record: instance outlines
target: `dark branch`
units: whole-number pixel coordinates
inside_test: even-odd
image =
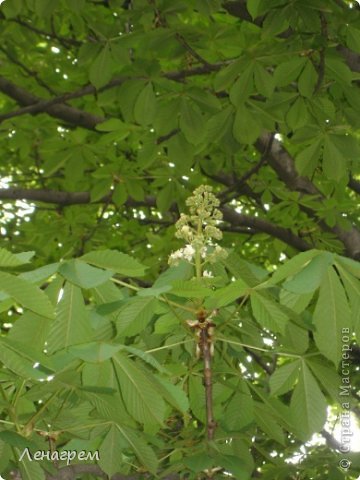
[[[268,163],[276,172],[278,176],[287,186],[290,190],[294,190],[304,194],[316,195],[320,203],[324,200],[323,196],[311,181],[311,180],[298,174],[296,170],[294,160],[283,146],[278,140],[274,140],[268,156]],[[337,238],[341,240],[345,247],[347,255],[352,258],[356,259],[360,259],[360,232],[354,226],[351,230],[347,231],[338,226],[330,227],[323,222],[318,223],[325,230],[332,232]],[[261,152],[266,151],[269,139],[272,135],[268,133],[263,133],[255,143],[256,148]],[[304,210],[309,214],[310,210],[308,208]]]
[[[320,12],[321,29],[321,33],[323,40],[324,44],[320,49],[320,58],[318,68],[318,77],[316,85],[314,91],[317,92],[320,88],[323,82],[324,77],[325,73],[325,57],[326,45],[328,37],[327,26],[327,22],[324,14]]]
[[[37,34],[46,38],[51,38],[59,41],[60,44],[70,46],[81,46],[82,42],[72,38],[62,37],[55,34],[51,32],[44,31],[35,27],[31,24],[25,21],[18,18],[13,18],[9,20],[20,25]],[[5,19],[4,15],[1,15],[0,19]]]
[[[278,239],[300,251],[310,250],[312,246],[286,228],[276,225],[266,220],[259,218],[237,213],[236,211],[227,206],[223,206],[221,209],[225,220],[235,227],[245,226],[258,231],[266,233]]]
[[[360,194],[360,181],[357,180],[352,177],[350,177],[348,184],[349,188],[351,189],[358,194]]]
[[[202,64],[206,66],[209,66],[209,63],[204,59],[193,49],[182,35],[178,33],[176,33],[175,37],[184,48],[197,60]]]
[[[221,209],[223,213],[225,222],[229,224],[233,231],[238,231],[239,228],[246,227],[250,229],[245,233],[253,234],[255,231],[266,233],[290,245],[298,250],[303,251],[312,248],[310,244],[294,234],[288,229],[281,227],[261,218],[240,214],[228,206],[224,205]],[[62,206],[66,206],[84,204],[90,204],[90,192],[69,192],[40,189],[31,189],[9,188],[7,189],[0,189],[0,200],[27,200],[31,202],[39,202],[55,204]],[[137,207],[141,206],[156,207],[156,199],[153,197],[146,197],[142,202],[134,200],[130,198],[126,201],[125,205],[129,207]],[[110,193],[95,203],[108,203],[111,194]],[[176,210],[175,204],[171,210]]]
[[[46,480],[73,480],[82,474],[87,474],[105,479],[106,480],[134,480],[149,479],[152,477],[147,474],[143,474],[125,475],[117,473],[110,477],[96,464],[77,464],[75,465],[70,465],[60,468],[55,475],[49,474],[46,475]],[[162,478],[165,480],[178,480],[180,479],[179,475],[175,474],[170,474]]]
[[[15,100],[18,104],[24,107],[31,107],[25,110],[13,112],[0,116],[0,122],[8,118],[9,118],[27,113],[38,113],[42,112],[47,113],[51,116],[62,120],[69,123],[89,129],[94,129],[97,125],[105,120],[103,117],[97,116],[67,105],[61,104],[64,101],[62,97],[57,97],[48,101],[40,98],[17,86],[3,77],[0,77],[0,90],[8,96]]]

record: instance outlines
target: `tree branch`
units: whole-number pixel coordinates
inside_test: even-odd
[[[9,81],[5,78],[0,76],[0,91],[15,100],[20,105],[24,107],[31,107],[26,109],[21,109],[17,111],[4,114],[0,117],[0,122],[8,118],[21,115],[28,113],[34,114],[43,112],[47,113],[51,116],[72,124],[93,130],[97,125],[105,120],[105,118],[91,114],[70,106],[60,103],[66,100],[67,96],[57,97],[51,100],[45,100],[32,94],[20,87]]]
[[[360,194],[360,181],[357,180],[352,177],[351,176],[348,183],[348,187],[352,190],[358,194]]]
[[[68,38],[59,36],[51,32],[47,32],[42,30],[35,27],[31,24],[25,21],[18,18],[11,18],[10,21],[14,22],[28,29],[33,32],[46,38],[51,38],[59,41],[60,45],[66,46],[68,43],[67,47],[72,46],[81,46],[82,42],[72,38]],[[4,20],[5,16],[1,14],[0,18]]]
[[[271,147],[268,157],[268,163],[276,172],[279,178],[287,185],[289,189],[308,194],[317,196],[320,203],[325,198],[309,179],[298,174],[296,170],[294,160],[283,146],[278,140],[274,140]],[[347,255],[355,259],[360,259],[360,232],[354,226],[351,230],[347,231],[338,226],[330,227],[323,222],[320,223],[322,228],[335,234],[337,238],[341,240],[345,247]],[[267,133],[263,133],[255,143],[256,148],[261,152],[265,151],[271,134]],[[305,211],[309,213],[308,207]]]
[[[276,225],[266,220],[259,218],[237,213],[236,211],[227,206],[222,206],[221,211],[223,212],[224,220],[236,227],[245,226],[267,234],[278,239],[300,251],[310,250],[312,246],[286,228]]]
[[[276,225],[266,220],[260,218],[238,213],[228,206],[224,205],[220,208],[224,216],[224,220],[232,226],[234,231],[238,231],[239,228],[244,227],[249,228],[248,233],[263,232],[281,240],[298,250],[302,251],[307,250],[312,248],[312,246],[286,228]],[[90,192],[69,192],[40,189],[7,188],[9,189],[0,189],[0,200],[27,200],[31,202],[41,202],[66,206],[84,204],[90,204]],[[125,205],[129,207],[138,207],[142,206],[151,207],[156,207],[156,198],[148,196],[142,201],[138,201],[128,198]],[[107,203],[111,197],[110,193],[95,203]]]
[[[55,475],[49,474],[46,475],[46,480],[73,480],[81,474],[88,474],[108,480],[132,480],[151,479],[150,475],[144,474],[125,475],[117,473],[110,477],[96,464],[76,464],[74,465],[70,465],[60,468]],[[165,480],[179,480],[180,476],[176,474],[169,474],[162,478]]]

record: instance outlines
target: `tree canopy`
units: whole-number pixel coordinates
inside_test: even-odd
[[[360,472],[360,454],[348,450],[350,434],[338,442],[328,427],[337,414],[344,429],[355,429],[355,416],[359,417],[360,261],[359,197],[360,191],[360,8],[357,2],[338,0],[7,0],[0,5],[2,40],[0,47],[0,154],[0,312],[2,325],[0,344],[0,475],[21,480],[181,478],[292,479],[356,479]],[[99,457],[86,462],[20,457],[26,447],[32,452],[98,451]]]

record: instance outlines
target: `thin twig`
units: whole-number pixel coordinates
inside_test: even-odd
[[[209,62],[208,62],[203,58],[193,49],[182,35],[178,33],[176,33],[175,36],[176,38],[183,47],[197,60],[202,64],[207,66],[210,65]]]
[[[320,59],[318,67],[318,77],[316,85],[314,90],[316,94],[319,90],[322,84],[324,78],[325,70],[325,49],[326,51],[325,45],[327,41],[328,34],[327,31],[327,24],[325,16],[322,12],[320,12],[321,30],[321,35],[323,39],[324,43],[319,52],[320,56]]]
[[[19,60],[9,53],[6,49],[1,46],[0,45],[0,49],[12,63],[18,66],[26,73],[31,77],[33,77],[39,85],[47,90],[50,94],[55,95],[56,95],[56,92],[50,87],[41,79],[36,71],[32,70],[29,68]]]
[[[212,377],[212,372],[210,344],[211,340],[209,336],[209,329],[207,325],[207,328],[201,328],[200,333],[201,348],[203,357],[204,365],[204,384],[205,390],[206,412],[206,421],[207,437],[209,441],[213,440],[217,423],[214,418],[213,409]]]

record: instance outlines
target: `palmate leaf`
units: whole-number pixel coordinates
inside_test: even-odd
[[[269,383],[270,389],[272,395],[281,395],[285,393],[290,390],[298,377],[299,369],[301,365],[300,360],[295,360],[297,361],[290,362],[276,369],[274,373],[271,375]]]
[[[124,437],[119,430],[116,425],[112,424],[102,443],[99,450],[99,458],[100,456],[99,464],[103,471],[110,477],[117,473],[121,472],[124,465],[122,450],[128,446],[128,442],[125,441]]]
[[[267,283],[272,285],[280,282],[283,280],[296,274],[306,266],[313,258],[321,253],[320,251],[316,250],[308,250],[297,255],[293,257],[278,268],[274,273],[271,278]]]
[[[122,337],[135,335],[141,332],[148,324],[153,316],[157,302],[157,300],[151,297],[135,297],[130,299],[120,311],[116,323],[118,335]]]
[[[118,353],[113,359],[113,364],[116,371],[120,387],[121,394],[128,412],[138,421],[147,426],[153,427],[157,425],[162,425],[164,419],[165,409],[165,403],[161,397],[148,379],[150,372],[146,375],[136,365],[136,363],[130,360],[122,353]]]
[[[328,252],[324,252],[312,258],[308,264],[298,273],[284,283],[283,286],[288,291],[299,294],[304,294],[312,292],[319,287],[326,272],[329,265],[334,261],[334,255]]]
[[[282,428],[276,420],[272,414],[272,411],[265,405],[259,402],[255,402],[254,407],[254,417],[256,422],[262,431],[281,445],[285,445],[284,433]]]
[[[4,364],[7,368],[22,378],[29,378],[38,380],[46,378],[46,376],[53,372],[51,368],[47,359],[42,353],[34,352],[28,347],[25,349],[23,343],[14,342],[7,339],[0,340],[0,362]],[[40,368],[35,367],[36,363]],[[38,365],[40,361],[42,365]]]
[[[88,313],[85,307],[84,300],[80,288],[68,282],[64,285],[63,295],[56,309],[56,318],[51,328],[47,341],[47,347],[50,352],[54,352],[72,345],[81,344],[91,339],[92,333],[88,317]]]
[[[22,480],[45,480],[45,471],[38,462],[30,460],[26,454],[25,455],[21,462],[19,462],[19,467],[21,475]],[[23,452],[18,449],[18,459]]]
[[[152,448],[144,441],[142,437],[136,434],[135,431],[129,428],[122,425],[117,425],[117,427],[134,452],[138,459],[140,463],[146,467],[151,473],[155,474],[158,465],[158,461],[154,452]]]
[[[241,392],[237,392],[232,398],[228,404],[225,411],[224,420],[226,430],[231,431],[238,431],[253,422],[254,416],[253,409],[254,411],[254,403],[251,395]]]
[[[51,327],[52,321],[45,317],[36,314],[32,312],[26,312],[14,322],[13,326],[8,334],[7,338],[15,340],[20,342],[24,345],[28,345],[42,352],[49,330]]]
[[[313,318],[316,329],[314,336],[315,341],[321,353],[330,360],[337,366],[341,358],[342,340],[342,329],[351,327],[350,312],[345,292],[340,280],[333,267],[329,267],[325,275],[320,288],[319,298],[314,311]]]
[[[79,345],[70,346],[68,350],[75,358],[79,358],[87,362],[96,363],[104,362],[106,360],[110,358],[118,352],[123,346],[119,344],[112,344],[104,342],[90,342]]]
[[[107,269],[125,276],[134,277],[143,276],[145,272],[146,267],[133,258],[128,255],[115,250],[110,250],[101,250],[87,253],[78,259],[100,268]]]
[[[4,292],[25,308],[45,317],[50,318],[54,317],[53,307],[49,299],[43,291],[36,286],[21,278],[15,276],[8,273],[0,272],[0,291]]]
[[[15,254],[3,248],[0,248],[0,267],[7,267],[5,268],[13,267],[17,267],[28,263],[35,253],[34,251],[27,252],[23,252],[18,254]]]
[[[219,289],[213,293],[207,302],[207,305],[211,306],[212,308],[225,306],[244,295],[249,291],[249,287],[242,279],[238,279],[231,283],[225,287]]]
[[[352,325],[359,344],[360,342],[360,280],[355,277],[341,266],[337,264],[337,268],[339,272],[344,286],[348,297],[351,311],[351,319]]]
[[[327,402],[310,370],[303,361],[298,382],[293,393],[290,406],[292,419],[293,423],[297,430],[298,436],[304,441],[309,439],[312,434],[321,430],[326,420],[327,414]]]
[[[253,314],[256,319],[260,325],[272,331],[283,333],[285,332],[286,325],[288,318],[286,314],[277,303],[268,296],[264,295],[265,294],[254,291],[251,294],[251,303]]]
[[[76,260],[72,260],[62,264],[59,269],[59,272],[64,278],[78,286],[87,289],[96,287],[99,285],[103,284],[112,277],[113,273],[111,270],[104,270],[91,266],[86,263]]]

